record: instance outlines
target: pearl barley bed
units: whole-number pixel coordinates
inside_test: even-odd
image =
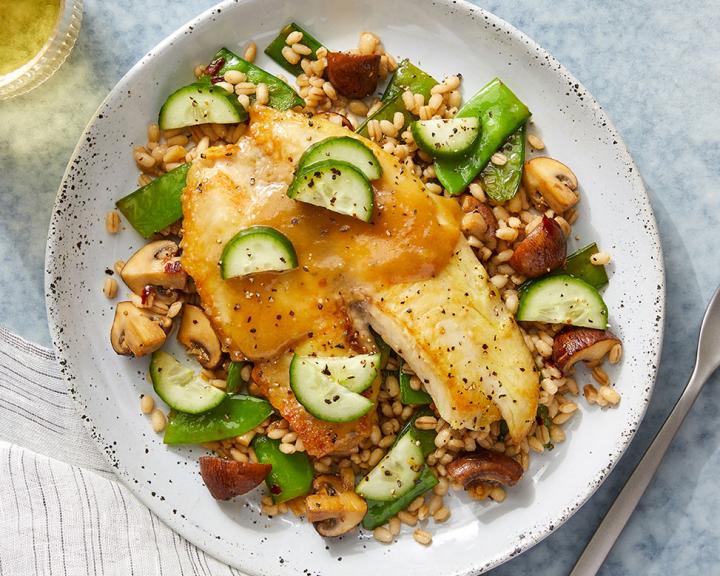
[[[130,290],[129,299],[118,303],[110,337],[116,353],[132,356],[152,355],[149,377],[160,400],[144,394],[139,407],[168,444],[200,444],[215,455],[200,457],[201,477],[214,497],[225,501],[266,483],[261,508],[269,517],[289,512],[306,517],[326,538],[344,534],[361,525],[380,542],[391,543],[407,525],[417,543],[431,545],[433,526],[451,517],[450,490],[465,490],[473,499],[502,501],[528,468],[530,455],[551,450],[565,440],[564,426],[579,408],[579,398],[604,408],[621,402],[602,364],[620,362],[623,345],[607,328],[608,311],[598,291],[606,284],[610,256],[592,244],[568,256],[566,242],[579,215],[580,186],[570,167],[548,156],[525,105],[497,78],[475,95],[463,98],[461,74],[448,74],[439,82],[407,60],[398,63],[372,32],[361,32],[357,49],[333,53],[299,26],[290,23],[264,52],[296,79],[273,76],[256,66],[257,47],[251,42],[240,57],[223,47],[211,62],[194,67],[196,82],[173,92],[147,131],[147,142],[133,150],[141,189],[120,200],[106,218],[108,234],[118,233],[126,219],[149,242],[125,262],[116,262],[102,289],[109,299],[118,297],[118,275]],[[194,369],[161,350],[175,327],[177,339],[198,364]],[[585,361],[593,382],[580,382],[574,364]]]

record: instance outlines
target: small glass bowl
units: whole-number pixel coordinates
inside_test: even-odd
[[[35,88],[53,75],[70,53],[76,41],[81,25],[83,9],[83,0],[64,0],[61,7],[60,15],[53,34],[36,56],[31,60],[18,68],[4,75],[0,75],[0,101],[12,98]]]

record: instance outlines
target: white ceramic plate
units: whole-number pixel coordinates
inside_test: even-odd
[[[366,576],[370,566],[385,573],[407,573],[410,561],[415,576],[476,574],[513,557],[545,537],[583,504],[608,474],[629,443],[645,411],[654,381],[663,325],[664,280],[661,253],[655,221],[640,178],[622,142],[598,104],[555,59],[516,29],[490,14],[463,2],[414,0],[331,2],[324,0],[251,0],[224,3],[179,29],[142,59],[115,87],[91,121],[72,158],[59,193],[50,228],[47,252],[47,302],[54,344],[85,422],[127,486],[171,527],[204,550],[250,574],[349,574]],[[130,154],[132,145],[145,142],[146,123],[155,117],[165,97],[175,88],[192,80],[193,65],[207,61],[220,45],[239,50],[251,38],[262,48],[291,19],[302,23],[329,46],[344,49],[355,46],[360,30],[377,31],[391,54],[410,58],[437,78],[461,71],[465,94],[470,95],[495,76],[501,77],[529,106],[548,153],[571,166],[582,185],[581,217],[572,248],[594,240],[613,255],[611,284],[603,294],[610,308],[612,327],[625,341],[624,360],[610,374],[623,398],[617,410],[584,407],[567,428],[568,439],[552,452],[533,458],[530,470],[502,505],[451,498],[452,518],[446,524],[431,526],[435,544],[424,549],[407,534],[391,547],[379,544],[367,533],[332,541],[321,540],[309,524],[291,517],[268,520],[258,513],[259,492],[231,503],[215,503],[200,480],[196,460],[203,450],[166,448],[139,411],[139,395],[151,389],[144,376],[148,362],[116,356],[107,340],[114,307],[100,292],[106,269],[138,248],[143,242],[130,228],[111,238],[104,230],[104,217],[115,201],[135,188],[137,172]],[[275,73],[280,70],[261,53],[257,63]]]

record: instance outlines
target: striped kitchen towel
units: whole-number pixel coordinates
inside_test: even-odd
[[[78,575],[157,576],[242,575],[238,571],[223,564],[202,552],[167,527],[120,483],[81,424],[51,351],[28,342],[0,327],[0,576]]]

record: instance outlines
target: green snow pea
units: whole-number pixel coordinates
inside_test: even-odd
[[[155,179],[146,185],[117,201],[116,206],[138,233],[147,239],[183,217],[181,198],[185,183],[189,164],[184,164]]]
[[[526,124],[524,124],[507,139],[500,150],[507,157],[507,162],[502,166],[490,163],[484,168],[480,175],[483,188],[487,196],[497,202],[504,202],[514,197],[520,186],[525,156]]]
[[[240,395],[230,396],[215,408],[207,412],[195,415],[171,411],[164,437],[164,444],[195,444],[216,441],[242,435],[258,426],[273,413],[273,408],[267,401],[256,397]]]
[[[434,165],[438,179],[446,190],[452,195],[457,195],[463,192],[472,181],[488,163],[493,154],[501,147],[503,143],[527,121],[530,116],[529,110],[506,85],[496,78],[489,83],[471,98],[458,112],[456,117],[478,117],[481,122],[481,134],[470,153],[461,159],[436,160]]]
[[[305,452],[296,452],[292,454],[285,454],[279,450],[280,440],[274,440],[264,436],[256,436],[252,443],[257,458],[259,462],[272,465],[272,469],[266,478],[266,482],[275,503],[281,503],[306,494],[310,491],[314,473],[310,460]]]
[[[247,77],[247,81],[256,84],[263,83],[268,86],[269,98],[268,105],[281,111],[304,105],[304,101],[293,88],[272,74],[238,56],[223,46],[215,55],[212,61],[207,67],[208,73],[202,78],[208,81],[222,77],[228,71],[235,70],[245,73]],[[251,101],[256,97],[252,94]]]
[[[311,54],[305,57],[312,59],[316,59],[317,50],[323,46],[320,42],[309,33],[294,22],[285,26],[274,40],[265,48],[264,52],[268,56],[288,72],[296,76],[302,74],[303,70],[300,64],[291,64],[281,52],[286,45],[286,39],[289,34],[296,31],[301,32],[303,36],[300,43],[310,48]]]
[[[406,125],[416,117],[406,109],[402,99],[402,94],[406,89],[417,94],[422,94],[428,101],[432,87],[438,84],[436,80],[407,60],[403,60],[396,70],[382,97],[383,105],[360,125],[356,131],[364,136],[368,137],[367,124],[370,120],[387,120],[392,121],[395,113],[399,111],[405,115]]]

